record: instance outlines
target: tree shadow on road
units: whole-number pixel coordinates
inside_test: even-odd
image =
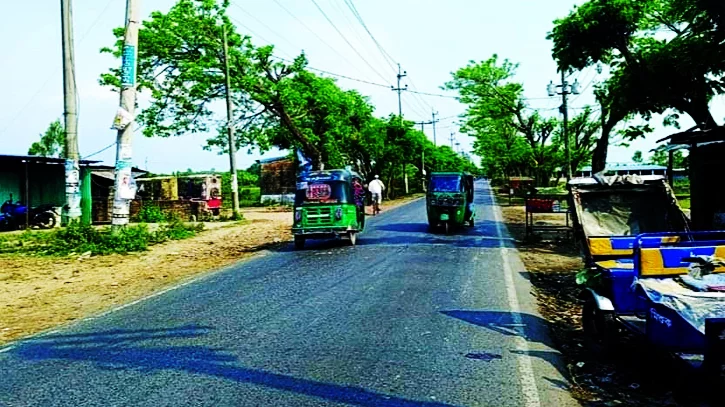
[[[317,398],[333,402],[362,406],[403,407],[447,407],[451,405],[442,403],[411,400],[377,392],[363,388],[316,381],[246,367],[238,363],[236,356],[225,350],[206,346],[173,344],[175,340],[195,341],[211,332],[213,328],[200,326],[183,326],[178,328],[143,330],[116,330],[96,332],[86,334],[48,335],[31,339],[20,343],[10,353],[11,357],[31,362],[56,361],[67,361],[65,369],[72,369],[72,362],[84,363],[91,362],[102,368],[117,370],[122,369],[145,372],[171,370],[189,374],[209,376]]]
[[[480,326],[503,335],[520,337],[530,343],[542,344],[553,349],[554,345],[549,336],[547,321],[538,316],[526,313],[517,313],[505,311],[492,311],[450,310],[441,312],[446,315],[474,325]],[[570,373],[561,359],[561,355],[557,351],[551,350],[527,350],[511,349],[509,353],[517,355],[525,355],[541,359],[557,369],[560,375],[568,380],[570,379]],[[571,386],[564,381],[544,377],[551,385],[560,389],[569,390]]]

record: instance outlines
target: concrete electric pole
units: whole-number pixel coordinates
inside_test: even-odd
[[[397,84],[397,88],[391,86],[392,90],[397,92],[398,96],[399,114],[399,120],[401,136],[402,136],[403,132],[402,100],[401,95],[402,91],[407,90],[408,84],[402,89],[400,82],[402,78],[408,76],[406,71],[401,72],[401,68],[399,63],[398,65]],[[403,164],[403,174],[405,189],[405,193],[408,194],[409,192],[408,181],[405,162]]]
[[[436,124],[439,120],[436,119],[436,115],[438,115],[438,112],[432,112],[432,119],[434,146],[437,146],[436,133]]]
[[[561,93],[558,94],[562,96],[562,104],[560,110],[563,116],[563,134],[565,154],[565,171],[567,182],[572,178],[571,158],[568,125],[568,102],[567,98],[569,94],[579,94],[579,85],[577,80],[570,87],[566,80],[566,74],[562,69],[561,76],[561,85],[555,85],[551,81],[547,87],[548,96],[554,96],[557,94],[554,88],[561,88]]]
[[[114,200],[112,214],[112,230],[116,232],[129,223],[130,201],[134,198],[135,190],[132,186],[132,147],[133,123],[135,116],[137,53],[139,22],[139,6],[140,0],[127,0],[126,10],[124,43],[122,53],[120,109],[115,123],[118,130],[117,141],[117,152],[115,169]]]
[[[64,100],[64,118],[65,142],[64,150],[65,164],[65,193],[66,197],[65,214],[68,221],[78,220],[81,216],[81,204],[79,154],[79,150],[77,134],[77,101],[75,77],[73,28],[72,19],[72,0],[61,0],[61,17],[62,41]],[[30,206],[30,201],[24,203]]]
[[[236,150],[233,119],[233,102],[231,98],[231,83],[228,50],[227,31],[226,24],[223,28],[223,43],[225,78],[226,106],[227,108],[227,128],[228,134],[229,152],[231,179],[231,185],[233,216],[234,220],[239,219],[239,195],[236,160]]]

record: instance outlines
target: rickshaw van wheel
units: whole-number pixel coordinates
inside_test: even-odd
[[[294,242],[295,248],[299,250],[304,248],[305,244],[305,238],[302,236],[295,236],[294,238]]]
[[[349,235],[350,244],[353,246],[357,245],[356,244],[357,238],[357,233],[355,232],[350,232]]]
[[[611,311],[604,311],[599,309],[593,297],[589,296],[584,303],[582,311],[582,323],[587,345],[592,351],[605,353],[611,350],[616,341],[617,330],[614,315]]]

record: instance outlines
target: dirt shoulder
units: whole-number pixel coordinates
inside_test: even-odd
[[[196,276],[240,261],[271,245],[284,244],[292,239],[290,231],[292,219],[291,209],[251,208],[243,210],[245,220],[241,222],[207,223],[206,230],[192,238],[153,246],[146,252],[117,255],[86,257],[81,256],[61,257],[26,256],[14,254],[0,254],[0,344],[4,343],[127,303]],[[397,200],[384,202],[381,209],[388,210],[420,197],[411,196]]]
[[[646,346],[623,333],[615,351],[605,353],[593,350],[587,343],[581,327],[581,307],[578,297],[581,287],[576,284],[575,275],[584,266],[580,255],[574,244],[563,235],[549,234],[525,240],[525,209],[521,202],[515,202],[510,207],[506,197],[498,197],[506,225],[514,239],[535,290],[540,312],[549,322],[552,339],[562,354],[570,375],[572,393],[584,406],[700,406],[698,402],[691,401],[692,392],[684,394],[675,391],[681,378],[679,367],[664,355],[650,353]],[[537,214],[535,221],[550,225],[564,226],[565,218],[560,215]]]

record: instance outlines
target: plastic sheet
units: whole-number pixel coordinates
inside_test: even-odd
[[[725,293],[719,292],[701,292],[684,286],[673,278],[661,279],[648,278],[637,280],[635,284],[640,286],[651,301],[665,306],[673,310],[691,325],[704,334],[705,330],[705,319],[725,316]]]

